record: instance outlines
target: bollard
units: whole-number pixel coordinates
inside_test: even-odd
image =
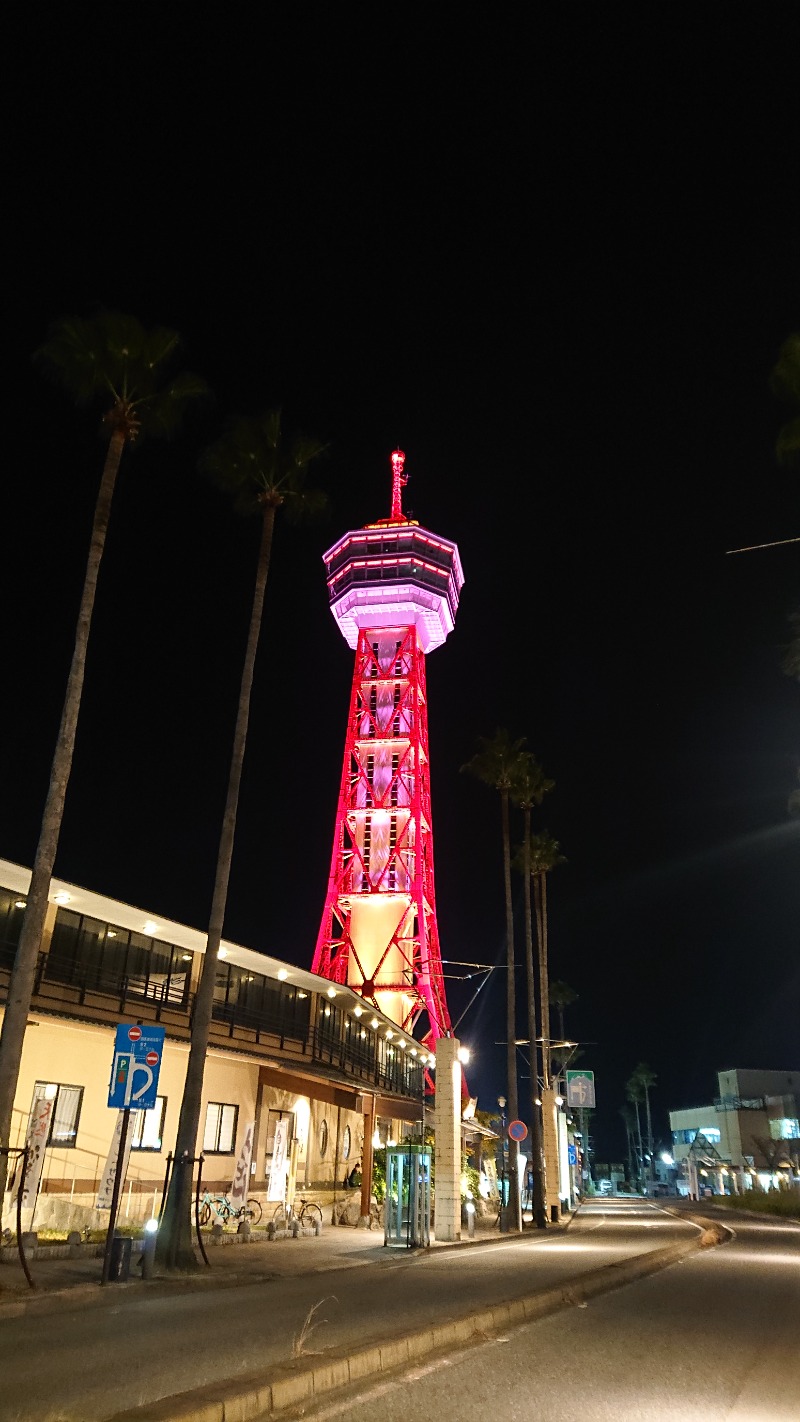
[[[210,1231],[212,1244],[221,1244],[223,1235],[223,1227],[221,1223],[218,1222],[213,1224]]]
[[[81,1256],[81,1236],[79,1231],[73,1230],[68,1233],[67,1239],[67,1243],[69,1247],[69,1257],[73,1259]]]
[[[267,1234],[269,1240],[274,1240],[276,1236],[276,1225],[274,1220],[271,1220],[268,1225]]]
[[[313,1228],[314,1228],[314,1234],[317,1238],[322,1234],[322,1222],[319,1220],[315,1220]]]
[[[154,1270],[155,1255],[157,1238],[158,1224],[157,1219],[149,1219],[144,1226],[143,1250],[141,1262],[142,1274],[142,1279],[152,1279]]]
[[[476,1209],[475,1205],[472,1201],[468,1201],[466,1205],[467,1229],[469,1239],[474,1238],[475,1232],[475,1219]]]
[[[296,1238],[302,1234],[302,1227],[300,1221],[297,1219],[293,1219],[291,1225],[291,1237]]]
[[[244,1219],[239,1222],[237,1229],[237,1233],[245,1242],[249,1242],[251,1234],[251,1226],[249,1220]]]

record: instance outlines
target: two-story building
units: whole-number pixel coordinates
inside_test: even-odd
[[[292,1198],[298,1189],[332,1200],[358,1162],[370,1179],[373,1146],[417,1130],[424,1113],[424,1076],[435,1064],[424,1047],[354,993],[280,959],[224,941],[220,949],[196,1155],[202,1155],[202,1181],[211,1191],[229,1189],[246,1126],[255,1123],[251,1192],[266,1203],[270,1183],[277,1121],[289,1121],[282,1133],[290,1142],[286,1176],[272,1191]],[[167,1030],[155,1108],[133,1113],[131,1154],[120,1217],[138,1220],[159,1212],[168,1156],[174,1145],[188,1055],[192,1006],[205,947],[204,933],[54,878],[16,1094],[11,1145],[24,1144],[34,1106],[44,1097],[53,1101],[35,1222],[90,1223],[118,1114],[107,1106],[115,1031],[120,1022],[161,1024]],[[0,859],[0,1013],[5,998],[25,906],[30,870]],[[9,1193],[4,1201],[4,1223],[13,1202]]]
[[[691,1192],[729,1193],[750,1188],[770,1189],[783,1184],[800,1184],[800,1072],[734,1069],[718,1072],[718,1094],[708,1105],[669,1112],[674,1163],[682,1169],[687,1190],[690,1179],[698,1181]]]

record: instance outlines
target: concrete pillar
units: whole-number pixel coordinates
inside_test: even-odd
[[[437,1039],[436,1048],[436,1083],[434,1117],[435,1139],[435,1237],[437,1241],[458,1241],[461,1237],[461,1093],[462,1071],[458,1056],[459,1041],[453,1037]]]
[[[558,1219],[560,1210],[559,1181],[560,1177],[557,1108],[555,1100],[556,1094],[555,1087],[544,1088],[542,1095],[542,1119],[543,1151],[546,1169],[546,1201],[549,1219]]]

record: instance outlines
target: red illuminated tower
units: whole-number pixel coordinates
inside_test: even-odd
[[[435,901],[425,661],[427,653],[442,644],[454,624],[463,577],[457,546],[402,515],[405,454],[396,449],[391,457],[393,478],[391,517],[346,534],[325,555],[331,610],[355,658],[328,890],[312,970],[354,990],[409,1032],[424,1011],[429,1021],[423,1037],[430,1044],[450,1031],[441,960]]]

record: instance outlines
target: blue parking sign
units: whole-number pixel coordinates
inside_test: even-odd
[[[120,1024],[116,1029],[108,1103],[109,1108],[147,1110],[155,1106],[165,1035],[165,1027],[137,1024]]]

